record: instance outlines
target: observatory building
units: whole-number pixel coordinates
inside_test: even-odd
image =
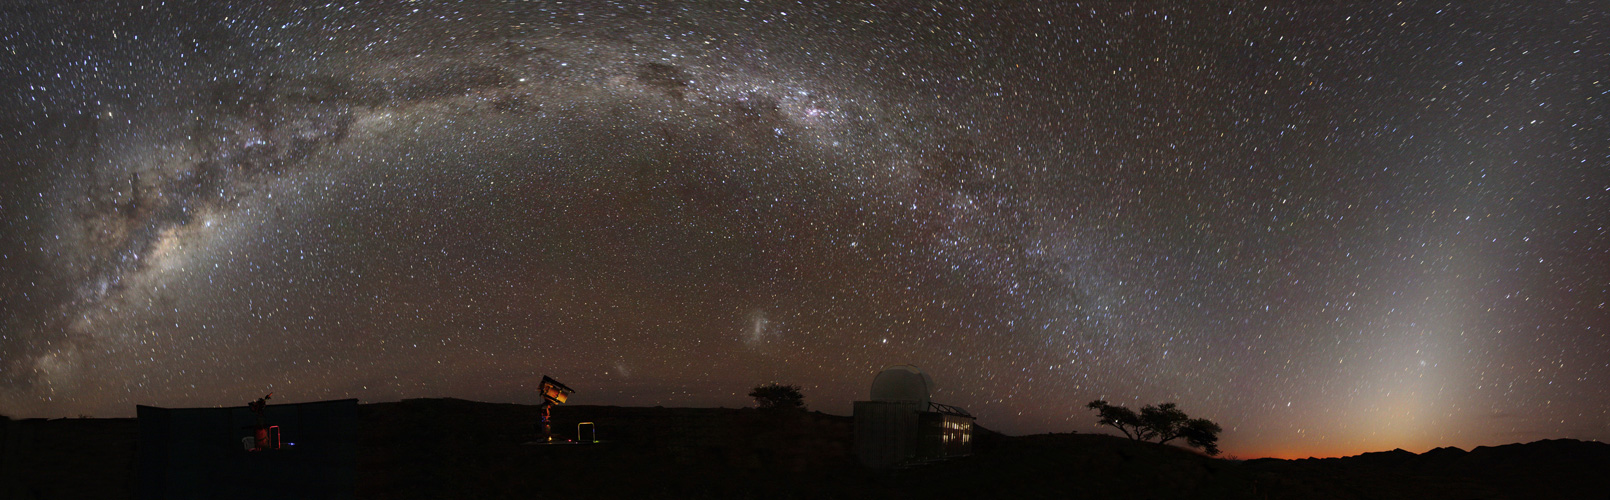
[[[868,467],[883,468],[909,463],[942,459],[971,454],[972,436],[974,417],[960,408],[929,401],[933,380],[916,367],[909,365],[896,365],[885,369],[876,376],[871,387],[870,401],[854,401],[855,449],[859,461]]]

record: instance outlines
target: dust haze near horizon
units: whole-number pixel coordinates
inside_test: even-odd
[[[132,416],[134,406],[236,406],[273,390],[277,401],[443,397],[530,403],[543,373],[576,388],[573,404],[747,407],[749,387],[772,381],[802,385],[810,408],[846,415],[882,366],[915,363],[937,380],[936,401],[968,408],[984,426],[1012,433],[1097,431],[1083,403],[1099,398],[1133,407],[1168,401],[1222,424],[1227,455],[1309,456],[1569,438],[1610,440],[1610,138],[1607,122],[1610,13],[1586,2],[1269,7],[1232,3],[1043,3],[521,2],[361,4],[22,2],[0,8],[0,156],[0,412],[12,416]]]

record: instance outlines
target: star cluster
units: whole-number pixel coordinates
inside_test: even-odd
[[[934,399],[973,410],[983,425],[1015,433],[1093,429],[1084,402],[1099,398],[1133,407],[1167,400],[1223,424],[1225,450],[1244,455],[1329,455],[1386,449],[1610,436],[1610,135],[1607,130],[1610,11],[1588,2],[1270,7],[1233,3],[739,2],[354,2],[263,6],[256,2],[23,3],[0,10],[0,181],[0,407],[9,416],[130,415],[134,405],[234,405],[271,391],[288,400],[446,396],[531,403],[542,373],[577,387],[577,403],[742,407],[750,386],[773,381],[802,385],[812,408],[845,414],[883,365],[916,363],[940,382]]]

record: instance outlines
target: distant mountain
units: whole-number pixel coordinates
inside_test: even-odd
[[[1610,498],[1610,444],[1566,439],[1558,439],[1491,447],[1481,446],[1468,452],[1454,447],[1437,448],[1419,455],[1400,449],[1341,458],[1287,460],[1261,459],[1244,463],[1247,468],[1287,479],[1285,485],[1337,493],[1332,498],[1572,498],[1601,500]]]
[[[1098,434],[1050,434],[1010,437],[979,428],[973,456],[889,471],[859,467],[854,458],[852,418],[812,412],[737,409],[586,406],[560,406],[553,409],[553,429],[574,438],[578,424],[591,421],[601,444],[532,445],[540,412],[535,406],[439,399],[360,405],[357,498],[636,498],[893,499],[1050,498],[1451,499],[1610,499],[1610,444],[1556,440],[1473,449],[1441,448],[1420,454],[1399,450],[1328,459],[1230,461],[1207,457],[1190,450]],[[139,429],[134,419],[0,420],[0,499],[133,498],[137,487],[136,439]]]

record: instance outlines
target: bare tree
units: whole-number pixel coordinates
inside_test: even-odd
[[[1155,441],[1161,444],[1183,438],[1188,446],[1202,449],[1206,454],[1213,456],[1221,453],[1216,444],[1222,428],[1210,420],[1190,417],[1173,403],[1145,406],[1138,414],[1126,407],[1112,405],[1100,399],[1087,403],[1087,407],[1098,412],[1098,424],[1114,427],[1131,439],[1143,441]]]
[[[1135,440],[1144,440],[1145,438],[1142,433],[1143,423],[1139,416],[1134,412],[1125,407],[1111,405],[1103,400],[1096,400],[1087,404],[1087,408],[1093,409],[1098,412],[1098,424],[1114,427],[1128,437]]]

